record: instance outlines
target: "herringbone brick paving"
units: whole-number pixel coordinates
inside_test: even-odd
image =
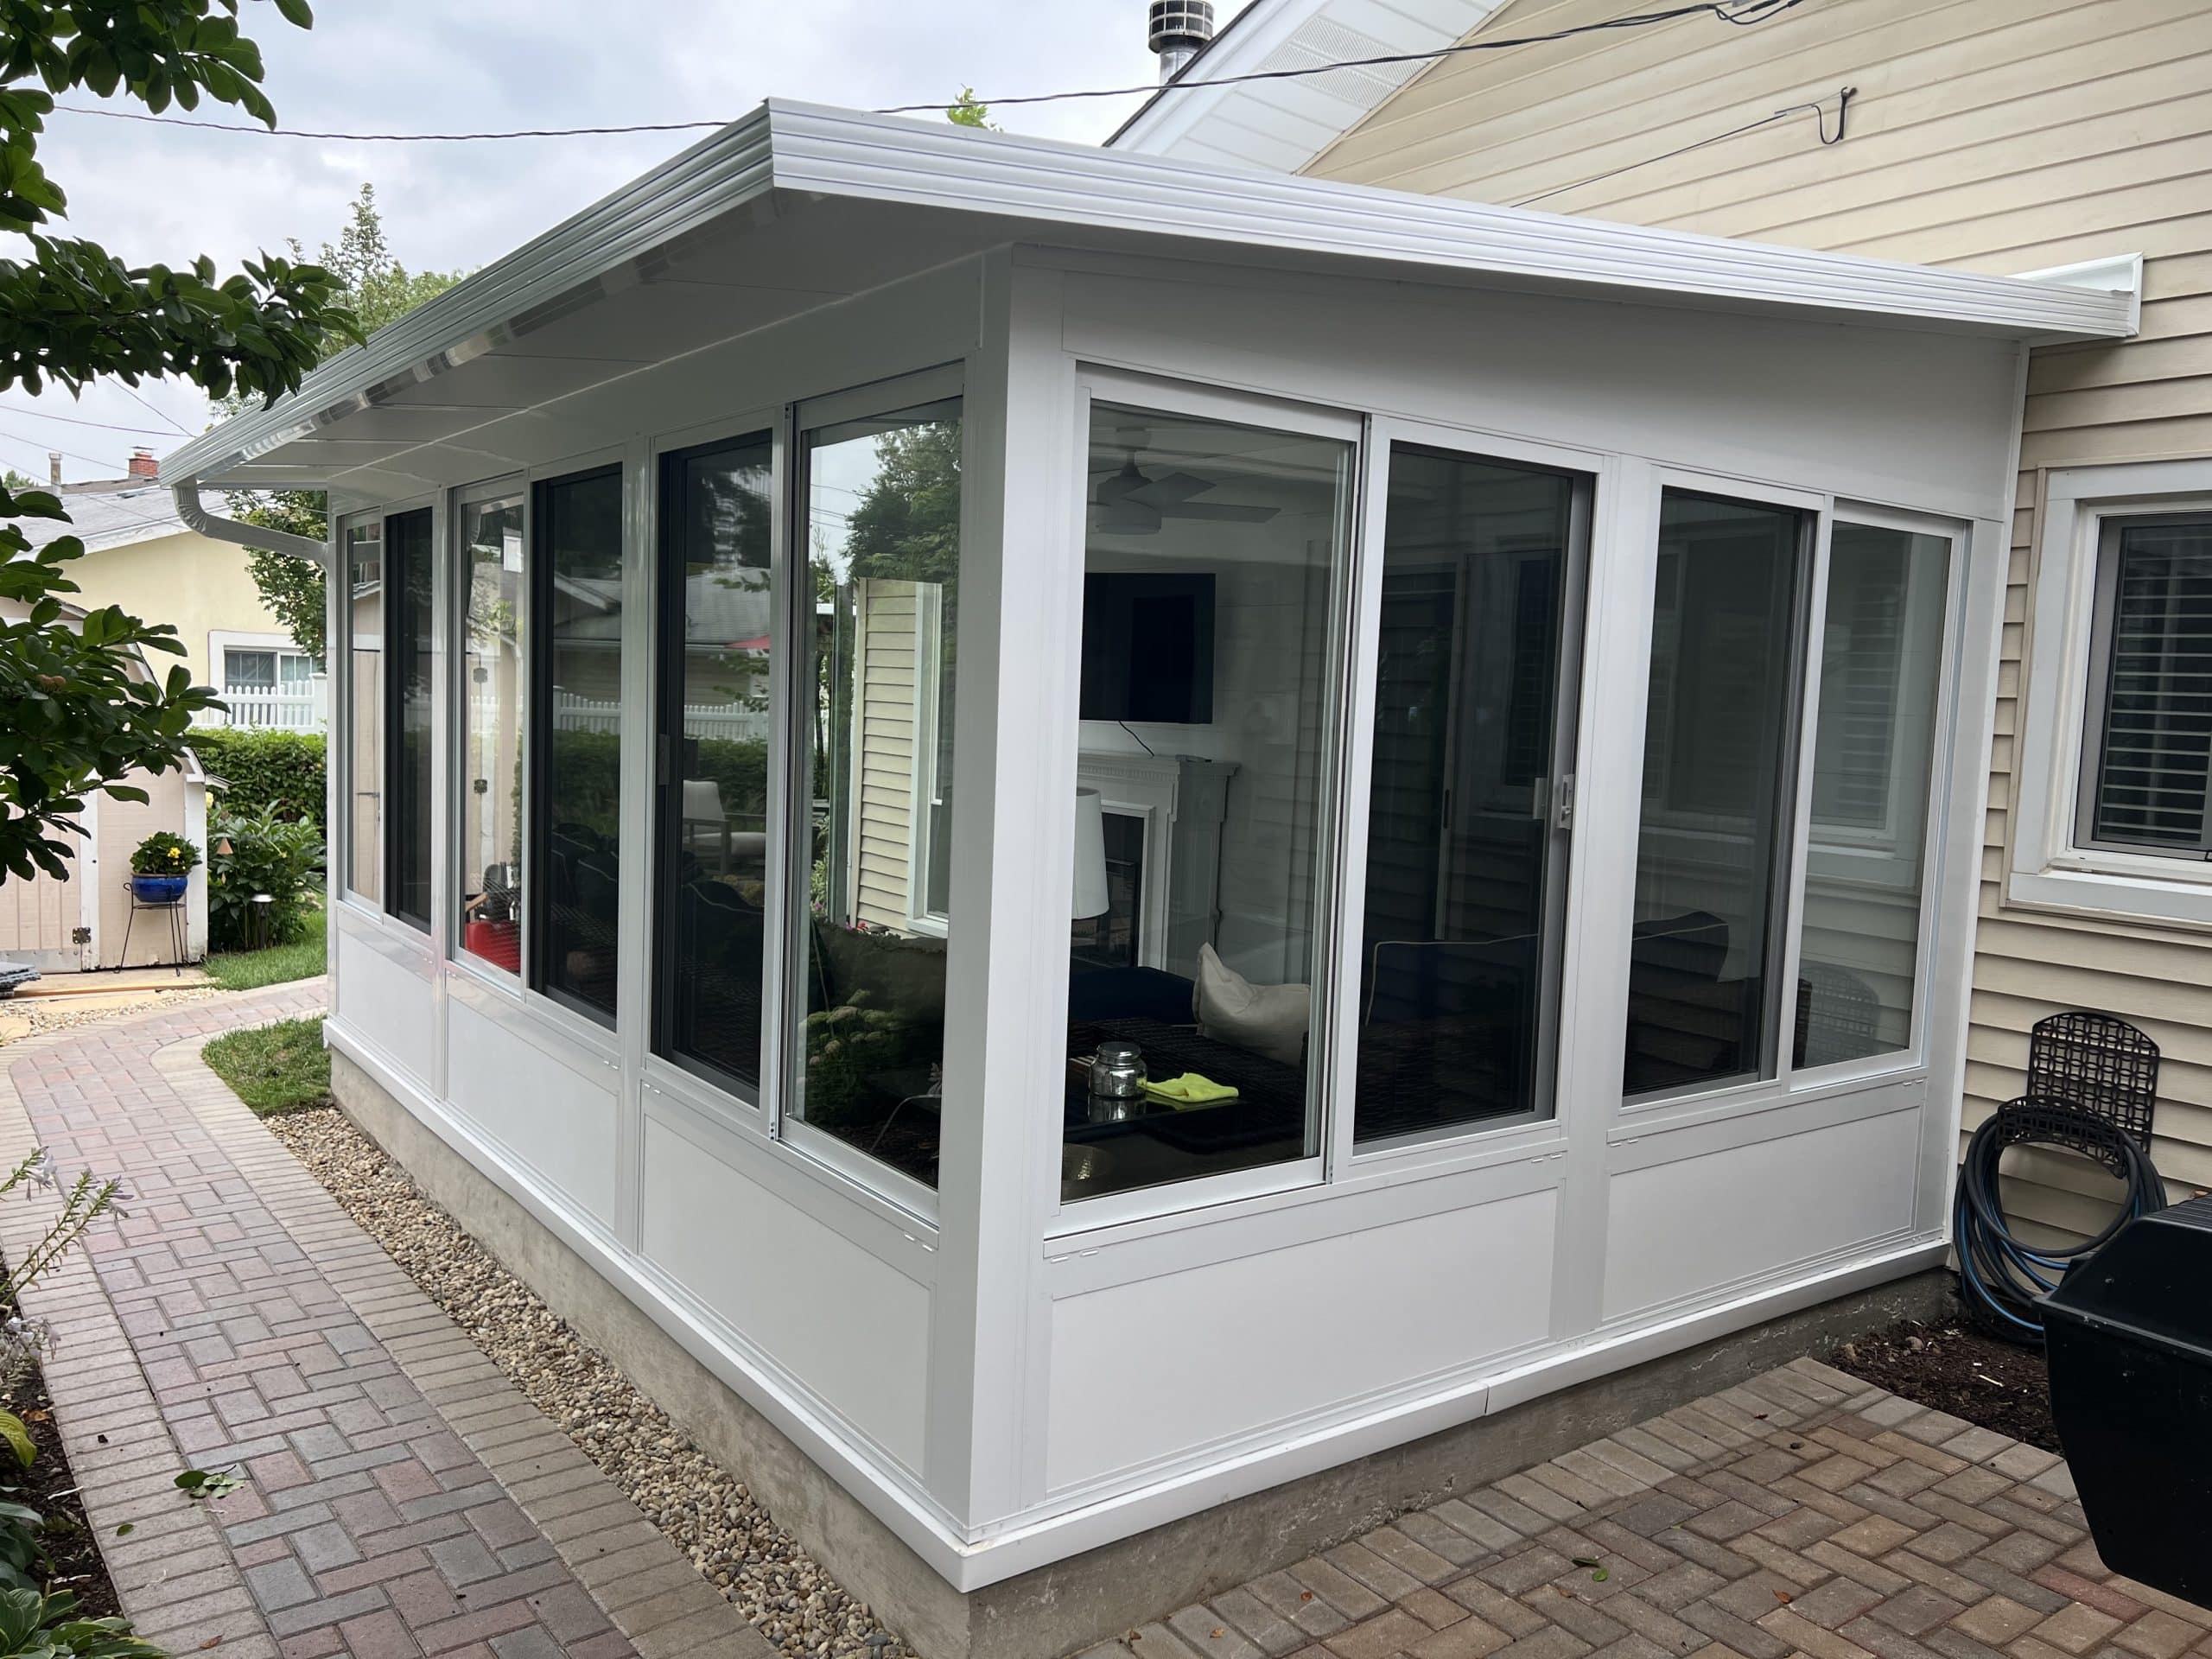
[[[1417,1514],[1093,1650],[1096,1659],[2212,1659],[2212,1613],[2113,1575],[2094,1553],[2067,1467],[2053,1455],[1896,1396],[1808,1358]]]
[[[60,1427],[126,1611],[143,1633],[181,1652],[217,1646],[230,1659],[536,1658],[567,1653],[586,1659],[754,1659],[772,1650],[555,1426],[515,1389],[198,1060],[199,1046],[216,1032],[321,1009],[322,987],[309,982],[0,1049],[0,1154],[44,1143],[64,1170],[122,1175],[137,1196],[127,1217],[88,1235],[90,1262],[45,1282],[29,1300],[61,1337],[46,1370]],[[241,1469],[245,1486],[207,1504],[193,1503],[173,1484],[186,1466]],[[40,1224],[40,1207],[11,1208],[0,1221],[0,1247],[19,1251]]]

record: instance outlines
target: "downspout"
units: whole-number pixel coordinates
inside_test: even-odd
[[[200,486],[195,477],[172,485],[173,498],[180,518],[189,529],[211,538],[251,548],[281,553],[324,566],[327,556],[326,543],[207,512],[200,499]]]

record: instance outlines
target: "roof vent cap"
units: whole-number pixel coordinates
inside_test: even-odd
[[[1148,46],[1158,55],[1160,83],[1170,81],[1214,36],[1216,27],[1212,0],[1151,0],[1148,20]]]

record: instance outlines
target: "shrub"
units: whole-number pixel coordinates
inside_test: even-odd
[[[230,814],[254,814],[267,807],[283,819],[311,821],[319,833],[326,833],[326,742],[322,734],[237,728],[212,728],[194,732],[191,743],[205,769],[225,781],[220,806]]]
[[[327,848],[315,823],[287,821],[269,805],[251,813],[228,813],[216,820],[212,829],[208,893],[211,944],[216,950],[294,943],[307,935],[313,893],[319,887]],[[255,938],[254,898],[263,893],[270,895],[267,938]]]
[[[156,831],[140,842],[130,857],[133,874],[143,876],[180,876],[187,874],[201,862],[200,850],[189,841],[169,831]]]

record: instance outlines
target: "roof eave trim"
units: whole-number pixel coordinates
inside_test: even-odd
[[[226,423],[163,460],[163,483],[213,478],[383,401],[395,387],[419,384],[510,339],[533,310],[574,295],[747,203],[779,190],[991,216],[1049,230],[1066,227],[1423,269],[1505,284],[1560,285],[1611,299],[1666,298],[1975,331],[2028,340],[2120,339],[2134,330],[2133,296],[2093,286],[2031,282],[1618,224],[1275,174],[1222,168],[776,100],[314,370],[293,396]]]

